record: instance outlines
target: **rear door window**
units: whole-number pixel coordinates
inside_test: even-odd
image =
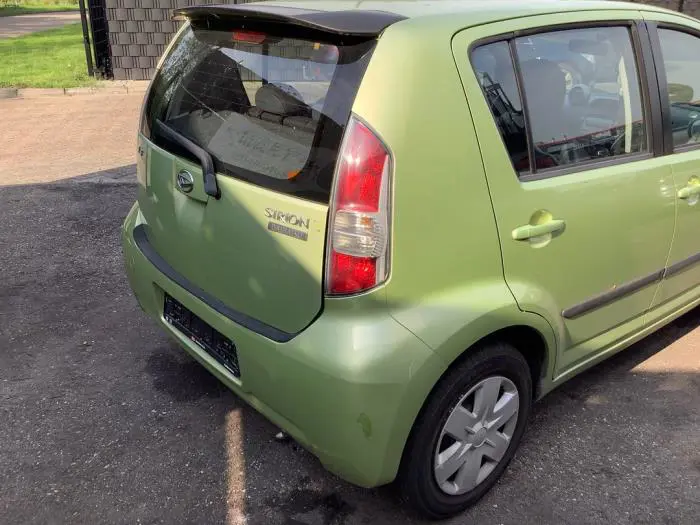
[[[155,125],[157,119],[211,154],[217,171],[274,190],[322,202],[328,202],[336,158],[345,125],[372,47],[369,42],[345,47],[339,44],[244,31],[197,27],[193,21],[180,35],[155,78],[146,108],[142,132],[158,145],[174,153],[187,157],[192,156],[159,134]]]
[[[490,107],[517,171],[524,175],[552,168],[565,168],[648,152],[647,130],[641,86],[630,33],[628,27],[601,27],[544,32],[514,40],[516,68],[506,42],[498,42],[478,48],[472,53],[472,61]],[[533,160],[527,161],[528,156],[523,153],[525,142]],[[520,74],[520,86],[516,80],[516,69]],[[527,113],[523,117],[523,105]]]
[[[674,148],[680,148],[686,146],[697,146],[700,142],[700,39],[693,35],[669,29],[658,29],[663,61],[663,67],[666,75],[668,99],[670,107],[672,132]]]
[[[508,43],[503,41],[479,47],[472,53],[472,62],[483,91],[516,171],[529,173],[530,169],[527,137],[523,109],[512,58]]]

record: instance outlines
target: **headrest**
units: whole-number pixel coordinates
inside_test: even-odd
[[[535,102],[538,106],[547,105],[554,109],[558,109],[563,103],[566,93],[566,78],[565,74],[555,63],[548,60],[540,59],[526,60],[522,65],[522,73],[528,96],[528,103]]]
[[[310,113],[310,109],[301,99],[301,95],[293,96],[298,92],[290,86],[274,84],[268,83],[259,88],[255,95],[255,103],[257,107],[263,111],[284,116],[305,116]]]

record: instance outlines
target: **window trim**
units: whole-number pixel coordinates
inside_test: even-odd
[[[525,129],[528,158],[528,170],[519,171],[517,174],[519,178],[536,173],[533,166],[533,161],[535,157],[535,147],[532,139],[529,107],[527,101],[522,80],[522,74],[515,41],[517,36],[513,35],[507,42],[510,57],[513,68],[517,88],[523,113],[523,120]]]
[[[700,40],[700,30],[684,25],[671,22],[650,20],[646,24],[649,37],[660,98],[659,102],[662,115],[662,126],[664,142],[664,154],[667,155],[679,154],[700,149],[700,143],[690,144],[685,144],[681,146],[675,147],[673,143],[673,136],[671,122],[671,108],[669,100],[668,83],[661,45],[660,36],[658,30],[664,29],[686,34]]]
[[[529,182],[548,179],[554,177],[568,175],[575,173],[590,171],[594,169],[600,169],[635,162],[639,162],[651,159],[655,157],[651,151],[640,152],[620,155],[616,158],[599,160],[595,159],[579,162],[570,166],[547,168],[543,170],[529,173],[523,173],[518,179],[523,182]]]
[[[506,32],[473,41],[468,47],[467,54],[473,72],[472,53],[478,48],[498,42],[506,42],[509,47],[524,116],[530,162],[529,171],[518,172],[513,168],[520,182],[528,182],[541,180],[564,175],[632,162],[647,160],[665,153],[664,147],[666,140],[663,129],[660,91],[653,56],[653,46],[646,23],[639,19],[615,19],[613,20],[587,21],[548,25]],[[626,154],[610,159],[593,159],[567,166],[547,168],[538,171],[533,165],[534,148],[527,104],[524,94],[523,81],[515,45],[516,38],[560,31],[601,28],[602,27],[625,27],[629,31],[642,101],[643,117],[646,124],[647,151]]]

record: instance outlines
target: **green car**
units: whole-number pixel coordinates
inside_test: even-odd
[[[437,519],[458,513],[483,496],[502,475],[521,440],[533,402],[583,370],[620,351],[696,306],[700,300],[700,124],[700,22],[686,16],[640,4],[599,1],[537,1],[529,2],[286,2],[182,8],[175,14],[186,21],[163,57],[144,102],[138,141],[138,201],[124,222],[122,238],[128,278],[140,305],[182,347],[238,395],[318,457],[326,468],[356,485],[371,487],[396,481],[407,501],[423,514]]]

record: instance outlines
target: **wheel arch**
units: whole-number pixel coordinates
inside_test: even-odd
[[[431,393],[445,375],[473,352],[487,344],[498,341],[508,343],[521,353],[530,367],[535,400],[543,396],[549,389],[554,373],[557,351],[557,339],[554,331],[550,324],[543,316],[533,313],[520,311],[514,312],[509,308],[506,316],[502,310],[487,316],[476,324],[481,330],[473,330],[469,327],[445,340],[443,345],[434,350],[444,358],[446,368],[431,389]]]
[[[533,379],[533,393],[534,399],[538,399],[551,389],[551,380],[553,376],[556,352],[556,342],[553,330],[544,318],[536,314],[521,312],[516,322],[504,323],[499,326],[490,323],[491,329],[479,334],[470,331],[472,337],[459,337],[458,340],[462,341],[461,351],[455,352],[451,350],[452,345],[447,343],[444,347],[436,350],[443,358],[446,366],[432,384],[410,423],[410,427],[403,440],[399,462],[395,465],[396,469],[392,478],[397,474],[416,423],[422,415],[429,400],[444,378],[465,359],[484,345],[497,341],[505,342],[511,345],[522,354],[530,366],[530,372]],[[524,347],[528,344],[536,344],[536,352],[528,352]]]
[[[482,338],[462,354],[449,366],[448,370],[452,369],[461,359],[470,354],[470,350],[481,347],[493,342],[504,342],[514,347],[525,359],[528,363],[532,380],[533,392],[534,399],[540,398],[542,388],[542,384],[547,376],[549,364],[553,357],[549,354],[546,338],[541,332],[529,325],[515,325],[500,329]]]

